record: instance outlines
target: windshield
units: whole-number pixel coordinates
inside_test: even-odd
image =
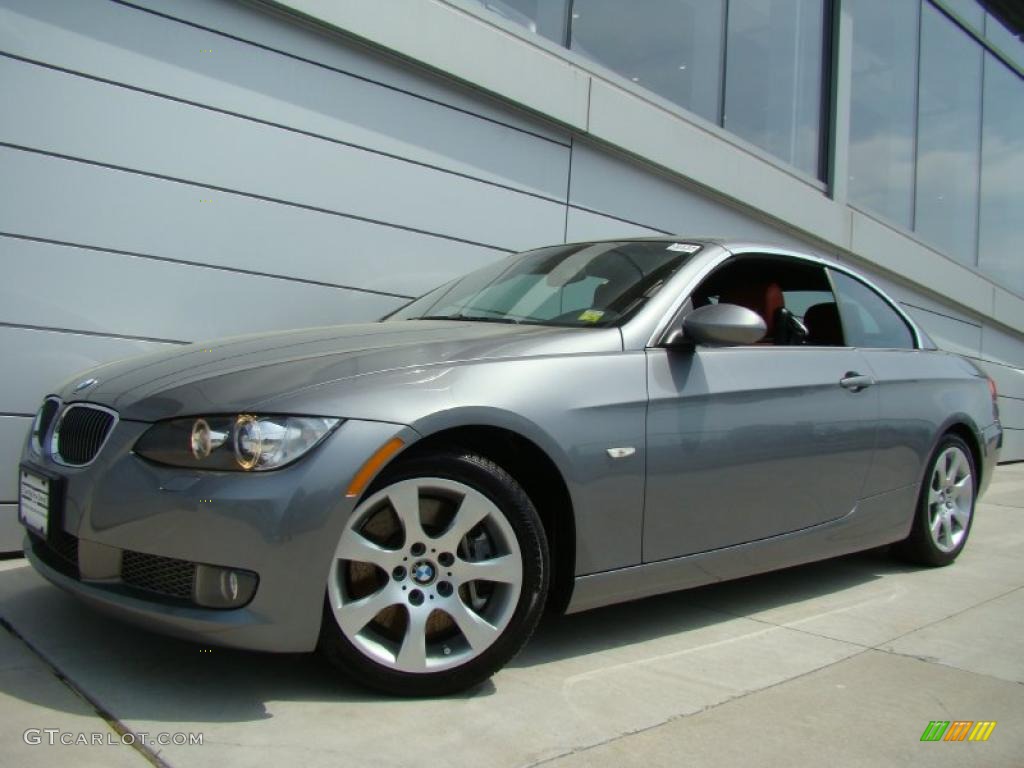
[[[391,315],[388,320],[442,319],[535,324],[575,327],[599,327],[616,325],[626,320],[657,292],[671,275],[701,248],[697,244],[659,241],[625,241],[553,246],[512,256],[437,288]]]

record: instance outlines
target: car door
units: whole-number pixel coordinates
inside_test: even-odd
[[[782,288],[783,308],[798,319],[819,318],[811,338],[782,341],[783,333],[770,316],[765,321],[776,343],[728,347],[653,347],[646,350],[648,371],[647,460],[643,546],[643,561],[649,562],[722,548],[803,529],[845,516],[855,508],[873,458],[879,400],[861,353],[843,345],[833,294],[824,269],[815,263],[771,257],[745,257],[740,264],[729,262],[706,280],[724,303],[740,303],[765,315],[771,309],[749,299],[762,283]],[[691,296],[690,306],[715,300],[702,285]]]
[[[865,485],[865,495],[879,495],[917,484],[936,439],[936,430],[951,413],[947,400],[952,381],[962,376],[960,364],[945,355],[934,354],[918,349],[913,329],[899,311],[885,298],[871,287],[853,276],[837,270],[829,270],[847,342],[859,349],[878,384],[879,396],[879,425],[875,459]]]

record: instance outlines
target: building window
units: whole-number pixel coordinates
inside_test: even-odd
[[[1021,256],[1021,217],[1024,212],[1024,81],[995,57],[987,55],[985,60],[980,214],[979,231],[979,267],[1006,287],[1024,296],[1024,260]]]
[[[570,43],[571,49],[606,66],[637,84],[711,121],[719,122],[724,0],[650,0],[628,3],[617,0],[575,0],[572,4]]]
[[[510,22],[517,24],[536,34],[543,36],[561,45],[565,45],[567,34],[567,7],[569,0],[477,0],[481,6]]]
[[[848,194],[851,202],[877,213],[909,230],[913,225],[913,213],[917,72],[917,45],[920,0],[892,0],[884,4],[874,0],[853,0],[849,4],[853,25],[853,32]]]
[[[824,13],[822,0],[730,0],[728,10],[724,127],[815,178],[820,175],[824,46]]]
[[[926,3],[922,8],[919,93],[918,104],[918,143],[915,212],[915,230],[940,250],[969,265],[976,264],[978,188],[980,151],[982,48],[961,29],[934,7]]]

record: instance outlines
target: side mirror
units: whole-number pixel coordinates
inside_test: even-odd
[[[685,317],[683,323],[680,341],[685,340],[693,343],[726,346],[755,344],[765,336],[767,330],[764,320],[756,313],[749,309],[731,304],[716,304],[698,308]]]

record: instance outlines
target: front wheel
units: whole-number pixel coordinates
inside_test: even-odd
[[[973,520],[975,503],[976,471],[970,449],[960,437],[948,433],[942,439],[932,455],[919,497],[914,521],[910,536],[898,545],[898,552],[910,561],[926,565],[943,566],[953,562],[965,546]]]
[[[351,515],[339,540],[329,573],[320,647],[333,664],[362,684],[398,695],[443,695],[481,683],[508,662],[532,634],[543,609],[548,583],[548,554],[543,528],[531,500],[507,472],[487,459],[458,451],[403,460],[377,480]]]

